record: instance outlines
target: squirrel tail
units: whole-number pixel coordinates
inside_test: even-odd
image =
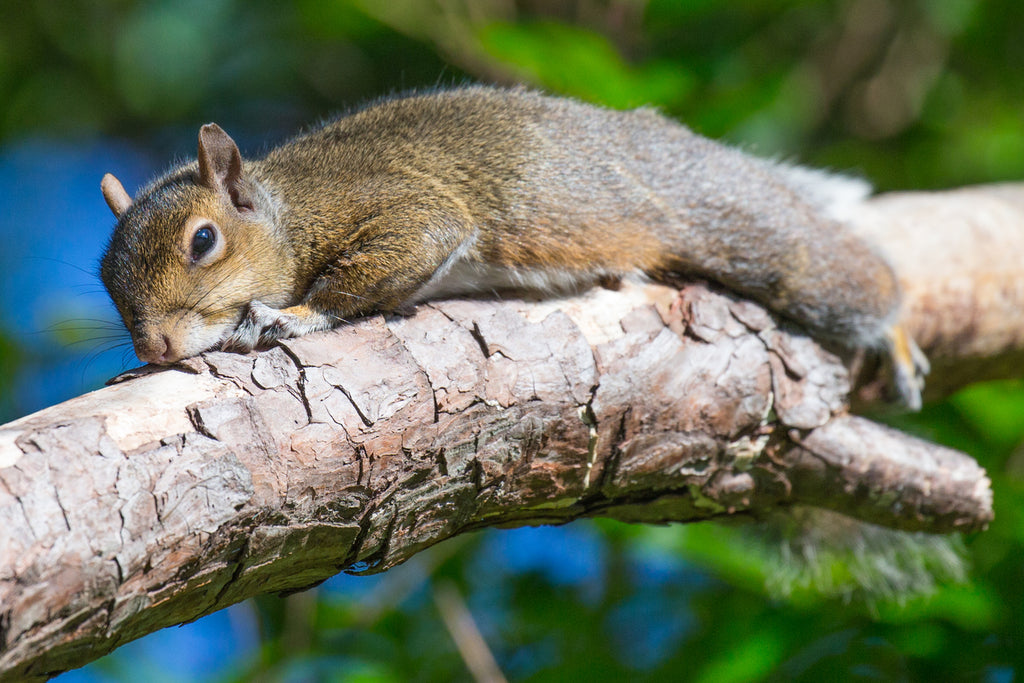
[[[774,597],[787,598],[798,592],[809,590],[815,594],[863,602],[872,607],[881,602],[903,602],[911,598],[927,596],[944,584],[965,582],[969,571],[962,539],[959,535],[943,535],[898,531],[863,522],[828,510],[799,506],[772,515],[756,524],[744,526],[743,538],[765,556],[767,569],[766,588]]]

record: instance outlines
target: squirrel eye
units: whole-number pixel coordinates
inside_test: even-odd
[[[195,231],[192,238],[191,245],[191,257],[192,261],[197,261],[210,252],[216,243],[216,233],[210,226],[204,225]]]

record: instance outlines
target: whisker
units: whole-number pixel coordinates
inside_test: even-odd
[[[53,257],[33,255],[35,256],[25,256],[26,260],[43,261],[55,263],[74,269],[90,277],[91,279],[96,277],[96,273],[86,269],[74,263]]]

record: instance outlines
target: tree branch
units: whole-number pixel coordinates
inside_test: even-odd
[[[905,323],[933,364],[924,395],[929,399],[941,398],[968,384],[986,379],[1018,378],[1024,376],[1024,232],[1024,183],[968,187],[944,192],[894,193],[873,198],[855,220],[860,232],[879,245],[896,270],[905,294]]]
[[[258,354],[209,353],[169,370],[143,369],[127,380],[0,427],[0,680],[36,680],[82,665],[123,643],[167,625],[189,621],[258,593],[304,588],[340,571],[381,571],[442,540],[482,527],[567,522],[587,515],[656,523],[759,514],[790,504],[816,505],[898,529],[938,532],[982,529],[991,518],[991,492],[984,471],[967,456],[846,414],[851,382],[843,361],[751,304],[694,283],[680,289],[626,282],[617,292],[602,288],[560,301],[449,301],[422,306],[411,318],[371,318],[332,332],[291,340]],[[961,385],[960,365],[1019,354],[1024,327],[999,316],[1024,290],[999,230],[1012,230],[1024,241],[1024,191],[1017,187],[878,199],[865,212],[862,225],[894,259],[907,292],[907,320],[935,363],[932,394]],[[895,236],[964,228],[983,234],[958,249],[930,253],[924,269]],[[1008,268],[999,302],[984,295],[986,269],[969,269],[966,251],[984,263],[991,247]],[[857,388],[862,400],[878,393],[878,382],[866,371]],[[954,323],[965,309],[972,314],[970,327]]]

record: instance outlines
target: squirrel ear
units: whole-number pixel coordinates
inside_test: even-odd
[[[238,210],[252,210],[252,203],[242,185],[242,159],[237,146],[231,137],[215,123],[209,123],[200,128],[198,143],[199,184],[216,192],[227,193]]]
[[[103,177],[101,181],[101,190],[107,204],[115,216],[119,218],[132,204],[132,198],[125,190],[123,186],[117,178],[108,172]]]

